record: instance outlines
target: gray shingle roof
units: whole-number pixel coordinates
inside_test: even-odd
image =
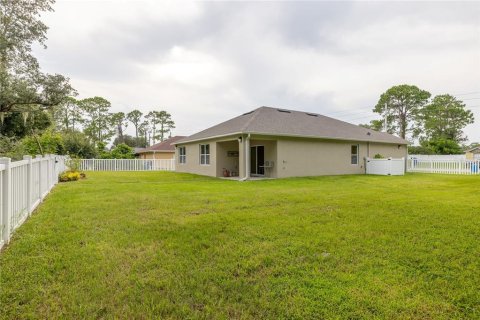
[[[186,137],[184,136],[175,136],[167,139],[162,142],[155,144],[140,151],[137,153],[147,153],[156,151],[161,152],[175,152],[175,148],[174,144],[179,140],[180,140]]]
[[[319,138],[339,140],[368,141],[401,144],[408,144],[408,141],[387,133],[379,132],[318,114],[277,108],[265,107],[264,106],[219,124],[180,140],[175,143],[176,144],[235,134],[253,134]]]

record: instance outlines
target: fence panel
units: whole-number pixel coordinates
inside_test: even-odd
[[[394,158],[383,159],[379,159],[367,158],[366,169],[366,174],[383,175],[404,175],[405,171],[405,158],[394,159]]]
[[[417,159],[413,158],[408,160],[408,167],[407,171],[411,172],[430,173],[450,174],[467,175],[480,175],[480,160],[467,160],[459,159],[455,160],[451,160]]]
[[[29,156],[25,156],[24,160],[13,162],[8,158],[0,158],[0,248],[9,242],[12,234],[30,215],[33,211],[58,181],[58,175],[65,170],[67,158],[62,156],[48,155],[43,157],[39,156],[33,159]]]
[[[408,156],[408,159],[430,160],[466,160],[466,155],[464,154],[444,155],[419,155],[413,154]]]
[[[175,171],[175,159],[80,159],[80,170],[85,171]]]

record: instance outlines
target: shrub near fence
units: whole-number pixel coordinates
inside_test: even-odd
[[[450,174],[473,175],[480,175],[480,160],[436,160],[408,159],[408,172],[435,173]]]
[[[48,155],[43,157],[39,156],[33,158],[25,155],[24,160],[12,162],[10,158],[0,158],[0,248],[9,241],[12,234],[30,215],[58,181],[58,175],[66,169],[66,157],[53,155]]]
[[[81,171],[175,171],[175,159],[81,159],[80,168]]]

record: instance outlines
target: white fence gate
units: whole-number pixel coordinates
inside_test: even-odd
[[[408,160],[408,164],[407,171],[411,172],[432,173],[452,174],[471,175],[480,175],[480,160],[429,160],[417,159],[413,158]]]
[[[80,170],[85,171],[175,171],[175,159],[81,159]]]
[[[366,174],[381,175],[405,175],[405,158],[394,159],[394,158],[383,159],[379,159],[367,158],[366,161]]]
[[[25,155],[24,160],[12,162],[10,158],[0,158],[0,248],[9,241],[12,234],[30,215],[33,211],[58,181],[58,175],[66,169],[66,157],[53,155],[48,155],[43,157],[39,156],[33,158]]]

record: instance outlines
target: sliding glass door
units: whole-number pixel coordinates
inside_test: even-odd
[[[264,146],[252,146],[250,149],[250,174],[253,175],[264,175]]]

